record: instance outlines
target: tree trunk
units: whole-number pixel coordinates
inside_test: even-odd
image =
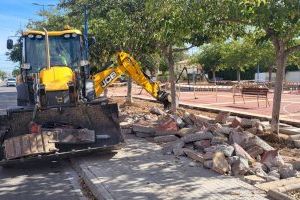
[[[132,97],[132,81],[131,77],[128,77],[127,86],[128,86],[127,89],[127,95],[126,102],[130,104],[133,102]]]
[[[276,78],[274,92],[273,105],[272,114],[271,129],[273,133],[279,134],[279,119],[281,102],[281,98],[283,86],[284,73],[287,56],[285,52],[285,45],[283,41],[279,41],[278,40],[276,48],[275,46],[276,52],[276,65],[277,69],[276,74]]]
[[[238,69],[237,72],[237,80],[240,84],[241,77],[240,79],[240,69]]]
[[[213,80],[216,85],[216,70],[212,70]]]
[[[171,92],[171,109],[174,114],[177,110],[176,88],[175,81],[174,61],[173,54],[173,50],[171,45],[169,45],[167,49],[167,57],[169,73],[169,80]]]
[[[272,81],[272,75],[273,69],[273,65],[270,65],[269,68],[269,72],[268,70],[269,74],[269,85]]]

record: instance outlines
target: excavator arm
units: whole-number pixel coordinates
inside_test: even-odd
[[[142,71],[140,66],[135,59],[128,54],[124,52],[117,53],[118,66],[105,69],[93,75],[92,79],[93,79],[95,94],[97,97],[101,95],[108,86],[118,79],[121,75],[126,74],[132,78],[137,84],[141,86],[151,95],[164,105],[164,107],[169,107],[170,105],[169,95],[166,91],[162,91],[158,83],[153,81]]]

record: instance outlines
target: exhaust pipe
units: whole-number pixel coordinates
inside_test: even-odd
[[[45,43],[46,59],[46,65],[47,69],[50,69],[50,56],[49,41],[48,32],[44,27],[43,29],[45,33]]]

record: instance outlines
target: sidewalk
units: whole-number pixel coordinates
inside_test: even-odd
[[[73,159],[72,161],[75,166],[81,173],[87,184],[96,197],[100,199],[182,199],[214,199],[219,200],[228,199],[266,199],[264,192],[244,182],[237,178],[229,176],[222,176],[210,170],[205,169],[197,163],[196,166],[191,164],[192,161],[185,157],[178,159],[171,155],[163,155],[160,150],[161,146],[143,139],[138,138],[132,135],[125,135],[127,145],[115,155],[96,156]]]
[[[195,99],[193,92],[182,92],[178,94],[179,96],[179,104],[180,106],[192,108],[207,111],[214,112],[225,111],[230,112],[235,115],[243,117],[254,117],[263,120],[271,120],[272,111],[272,107],[265,107],[264,101],[260,103],[260,107],[258,107],[256,99],[245,99],[246,104],[239,100],[233,105],[233,100],[232,93],[228,92],[219,92],[217,96],[211,93],[207,92],[199,92],[195,93],[197,98]],[[300,95],[296,95],[284,94],[282,98],[282,105],[280,117],[280,122],[290,124],[296,126],[300,126]],[[149,100],[156,100],[144,90],[140,93],[141,89],[139,86],[134,85],[132,94],[134,98]],[[127,87],[113,87],[109,89],[108,96],[112,97],[117,96],[126,96],[127,92]],[[269,98],[270,105],[272,106],[273,94],[271,94]]]

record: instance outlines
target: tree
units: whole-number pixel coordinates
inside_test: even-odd
[[[15,77],[20,74],[20,70],[19,67],[15,67],[13,71],[12,72],[12,76]]]
[[[5,72],[1,70],[0,71],[0,79],[3,80],[6,78],[6,72]]]
[[[172,106],[171,108],[173,112],[176,112],[177,107],[176,98],[175,75],[174,68],[174,53],[187,50],[194,46],[198,46],[202,44],[209,39],[208,34],[204,32],[205,28],[202,17],[201,11],[197,10],[197,6],[198,2],[193,1],[189,0],[181,0],[177,1],[173,0],[149,0],[146,4],[147,20],[153,36],[157,43],[157,47],[161,49],[162,53],[165,58],[168,67],[169,73],[169,80],[171,88],[171,92]],[[185,46],[190,45],[187,47]]]
[[[207,12],[206,19],[209,23],[213,23],[217,26],[232,26],[234,31],[236,29],[236,25],[244,26],[245,33],[253,34],[248,29],[254,29],[265,32],[262,39],[271,41],[275,49],[276,67],[276,79],[274,93],[272,116],[272,131],[278,134],[279,132],[279,117],[281,101],[281,97],[283,86],[284,71],[288,56],[300,50],[300,44],[298,39],[300,35],[300,11],[299,13],[300,3],[298,0],[275,0],[271,1],[259,0],[255,0],[251,1],[247,0],[229,0],[231,1],[223,0],[218,1],[210,0],[204,0],[202,3],[202,8]],[[208,13],[213,12],[214,14]]]
[[[221,68],[222,62],[222,48],[221,43],[212,43],[208,45],[205,45],[200,53],[196,55],[193,62],[201,64],[206,72],[211,71],[212,71],[213,77],[213,81],[216,81],[216,72]]]

